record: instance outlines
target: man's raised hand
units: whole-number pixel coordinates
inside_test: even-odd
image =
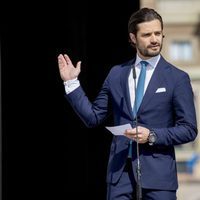
[[[71,80],[77,78],[81,70],[81,61],[78,61],[75,68],[71,61],[71,60],[67,54],[60,54],[58,57],[58,63],[60,75],[63,81],[66,81]]]

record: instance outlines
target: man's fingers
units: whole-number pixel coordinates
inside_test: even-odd
[[[71,61],[71,60],[67,54],[64,54],[64,56],[65,60],[68,65],[73,63]]]
[[[59,68],[65,67],[64,66],[66,63],[65,59],[61,53],[58,57],[58,62]]]
[[[137,138],[135,134],[131,134],[125,133],[125,136],[132,140],[136,140],[136,138]]]

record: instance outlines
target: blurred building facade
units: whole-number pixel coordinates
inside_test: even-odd
[[[164,42],[162,50],[162,54],[167,60],[175,65],[179,68],[187,72],[190,76],[195,98],[196,114],[197,114],[198,130],[200,130],[200,0],[140,0],[140,7],[149,7],[154,9],[160,13],[163,19],[164,25],[164,36],[165,34]],[[176,155],[178,164],[178,168],[179,172],[186,171],[192,174],[196,177],[200,178],[200,133],[195,141],[187,144],[176,146]]]

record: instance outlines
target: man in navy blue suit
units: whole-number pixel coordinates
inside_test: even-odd
[[[142,8],[131,15],[128,24],[129,37],[131,45],[135,48],[137,53],[135,57],[125,63],[113,66],[105,80],[99,93],[93,103],[88,99],[78,79],[82,63],[78,61],[75,68],[68,55],[58,55],[58,61],[59,71],[65,87],[66,97],[68,101],[78,115],[88,127],[95,127],[102,123],[106,118],[110,111],[109,107],[111,102],[114,126],[130,123],[133,127],[125,131],[122,136],[114,136],[111,144],[107,175],[107,200],[128,200],[136,198],[137,174],[137,148],[139,144],[139,158],[141,166],[141,172],[140,182],[142,190],[142,200],[175,200],[178,186],[176,162],[174,146],[194,141],[197,135],[197,129],[196,118],[192,88],[188,74],[167,62],[160,53],[162,48],[163,40],[163,22],[161,17],[155,10],[147,8]],[[146,62],[145,71],[144,88],[143,97],[138,109],[134,111],[136,96],[135,92],[139,82],[139,78],[142,66],[141,61]]]

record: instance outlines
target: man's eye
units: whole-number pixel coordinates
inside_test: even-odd
[[[143,37],[150,37],[152,35],[150,34],[144,34]]]
[[[157,36],[160,36],[161,34],[162,33],[158,32],[154,34]]]

